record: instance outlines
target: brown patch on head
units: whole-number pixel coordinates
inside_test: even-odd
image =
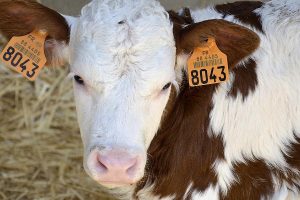
[[[173,30],[175,41],[179,40],[179,34],[183,27],[194,23],[194,22],[191,16],[190,10],[188,8],[184,8],[182,13],[181,15],[178,13],[172,10],[170,11],[168,11],[169,17],[173,24]]]
[[[272,171],[263,161],[259,160],[255,160],[253,161],[248,161],[245,163],[239,163],[234,166],[234,174],[237,178],[237,182],[233,183],[226,196],[221,194],[221,200],[258,200],[263,198],[269,199],[274,192],[272,178]]]
[[[170,20],[172,21],[174,25],[186,25],[193,24],[194,22],[194,20],[193,20],[189,9],[188,8],[184,8],[182,11],[182,13],[180,14],[172,10],[168,11]]]
[[[169,110],[166,117],[163,121],[160,129],[154,138],[148,150],[149,157],[148,164],[146,168],[146,175],[138,187],[136,192],[145,187],[146,179],[148,184],[155,184],[153,194],[163,197],[176,194],[176,199],[182,199],[190,183],[193,182],[193,186],[191,190],[203,191],[208,188],[211,184],[216,184],[217,178],[212,166],[216,159],[222,159],[224,148],[222,139],[209,134],[209,114],[211,110],[211,102],[212,96],[215,90],[216,86],[210,86],[195,88],[189,88],[186,83],[177,98],[169,100],[173,106]]]
[[[256,64],[255,60],[251,59],[249,59],[249,60],[242,64],[240,64],[232,70],[235,76],[235,77],[231,90],[229,91],[229,95],[235,98],[236,98],[238,94],[241,94],[243,98],[244,101],[250,93],[252,91],[254,91],[258,83],[257,75],[256,70]]]
[[[16,0],[12,1],[8,0],[2,0],[0,3],[0,31],[5,37],[9,39],[14,36],[22,36],[28,34],[34,30],[46,30],[48,34],[45,51],[46,53],[48,64],[51,64],[54,57],[52,54],[57,44],[62,43],[68,43],[69,41],[70,29],[64,17],[55,11],[48,8],[34,1]]]
[[[249,29],[227,21],[223,20],[208,20],[191,25],[181,30],[178,34],[176,42],[177,50],[179,53],[182,52],[190,53],[197,47],[207,40],[207,38],[212,37],[216,39],[216,42],[220,50],[228,56],[229,67],[232,68],[239,62],[254,52],[258,48],[260,43],[260,39],[258,35]]]
[[[243,23],[247,24],[253,27],[262,32],[263,32],[263,29],[260,16],[254,12],[256,9],[261,8],[264,4],[263,2],[259,1],[242,1],[240,2],[230,3],[221,5],[217,5],[215,8],[218,12],[223,14],[223,18],[224,18],[229,15],[232,15],[237,19]]]

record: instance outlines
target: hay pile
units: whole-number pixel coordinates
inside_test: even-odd
[[[71,80],[66,79],[68,68],[44,69],[36,82],[31,83],[12,71],[0,64],[0,199],[9,200],[101,200],[109,200],[109,196],[102,192],[101,188],[90,179],[85,173],[82,166],[82,146],[77,122],[73,97]]]

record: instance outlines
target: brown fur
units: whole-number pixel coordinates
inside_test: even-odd
[[[221,195],[221,200],[259,200],[263,197],[268,199],[274,191],[272,179],[271,169],[262,161],[257,159],[253,161],[248,161],[245,163],[239,163],[234,166],[234,174],[237,178],[238,181],[233,184],[232,185],[227,195]]]
[[[285,155],[285,159],[291,168],[296,169],[300,169],[300,153],[299,155],[300,149],[300,139],[295,133],[295,141],[290,144],[289,150],[287,154]],[[299,191],[300,189],[300,185],[298,179],[299,181],[299,175],[293,171],[289,170],[286,169],[287,172],[285,173],[284,174],[282,170],[276,170],[276,174],[278,178],[278,180],[287,182],[289,184],[292,186],[295,186]]]
[[[180,16],[177,12],[170,10],[172,11],[168,11],[169,15],[170,18],[173,23],[174,24],[182,26],[183,25],[187,25],[192,24],[194,23],[194,19],[193,21],[190,10],[188,8],[184,8],[183,11],[183,12]]]
[[[299,176],[296,171],[292,171],[288,168],[279,168],[276,166],[268,165],[260,159],[254,159],[256,160],[247,161],[244,163],[237,163],[234,167],[234,173],[237,178],[238,182],[234,183],[230,189],[228,195],[221,195],[221,200],[238,200],[242,199],[251,200],[257,200],[263,198],[269,199],[274,192],[273,181],[274,176],[278,182],[277,184],[289,184],[290,187],[300,190],[299,180]],[[290,144],[290,150],[285,157],[286,162],[288,163],[290,168],[299,169],[300,167],[300,158],[299,154],[300,148],[300,139],[295,135],[296,141]]]
[[[219,158],[223,159],[223,144],[222,139],[207,135],[209,123],[209,115],[211,108],[211,97],[215,90],[216,86],[212,86],[189,89],[186,83],[184,88],[176,99],[170,99],[170,102],[175,102],[172,110],[170,110],[155,138],[154,138],[148,151],[149,155],[149,161],[147,171],[148,176],[144,177],[151,183],[156,183],[154,193],[162,197],[170,195],[177,194],[176,199],[181,199],[192,180],[194,184],[193,188],[203,192],[210,184],[215,184],[217,180],[215,172],[211,168],[214,161]],[[143,188],[143,183],[139,188]]]
[[[70,30],[65,18],[55,11],[48,8],[40,4],[33,1],[23,0],[18,0],[12,1],[6,0],[2,0],[0,3],[0,31],[3,35],[9,39],[14,36],[22,36],[27,34],[31,32],[36,29],[40,30],[42,29],[48,31],[48,36],[47,41],[55,40],[62,43],[68,43],[69,40]],[[46,50],[47,64],[51,64],[52,54],[51,56],[53,46],[47,44],[48,48]]]
[[[191,16],[190,10],[187,8],[185,8],[183,14],[184,15],[180,15],[174,11],[168,11],[170,20],[172,21],[173,25],[173,30],[175,41],[179,41],[180,39],[180,31],[181,31],[183,26],[190,25],[194,23],[194,22]],[[177,53],[179,53],[178,51]]]
[[[264,4],[263,2],[257,1],[243,1],[239,2],[231,3],[221,5],[217,5],[215,8],[218,12],[222,13],[224,18],[228,15],[232,15],[240,21],[253,27],[262,32],[263,32],[263,28],[261,23],[261,19],[259,15],[254,12],[257,9],[263,6]]]
[[[238,94],[242,95],[244,101],[250,93],[252,91],[254,91],[258,83],[258,81],[256,71],[256,62],[252,59],[250,59],[244,63],[239,65],[233,69],[233,74],[234,72],[235,78],[232,87],[229,93],[229,95],[233,97],[237,97]]]
[[[297,134],[294,134],[296,139],[295,142],[292,143],[289,149],[290,149],[290,150],[286,156],[285,158],[288,164],[292,167],[298,169],[300,168],[300,153],[299,155],[300,149],[300,138],[295,135]]]

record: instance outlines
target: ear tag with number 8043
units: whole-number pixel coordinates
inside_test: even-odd
[[[195,48],[193,53],[188,61],[188,70],[189,84],[191,87],[195,87],[205,85],[221,83],[229,80],[229,75],[227,55],[220,51],[220,50],[217,46],[216,42],[214,38],[209,38],[208,41],[199,47]]]
[[[0,59],[10,68],[15,71],[22,74],[25,77],[31,81],[34,81],[42,68],[46,63],[46,59],[44,49],[45,42],[47,35],[47,31],[36,30],[31,33],[24,36],[17,37],[13,37],[6,46],[0,55]]]

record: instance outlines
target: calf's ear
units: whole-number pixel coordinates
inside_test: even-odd
[[[194,49],[199,46],[204,42],[210,37],[215,38],[217,44],[220,50],[227,55],[228,59],[228,63],[230,68],[234,67],[237,63],[251,54],[259,47],[260,42],[260,38],[256,33],[249,29],[239,25],[223,20],[209,20],[190,25],[174,33],[176,35],[175,40],[176,40],[177,54],[185,53],[187,54],[191,53]]]
[[[65,64],[68,58],[68,47],[70,32],[70,28],[65,18],[61,15],[55,11],[40,4],[34,1],[30,0],[0,0],[0,32],[5,38],[9,39],[14,36],[22,36],[28,34],[34,30],[47,30],[48,36],[45,42],[45,53],[47,61],[46,65],[50,66],[59,66]]]

